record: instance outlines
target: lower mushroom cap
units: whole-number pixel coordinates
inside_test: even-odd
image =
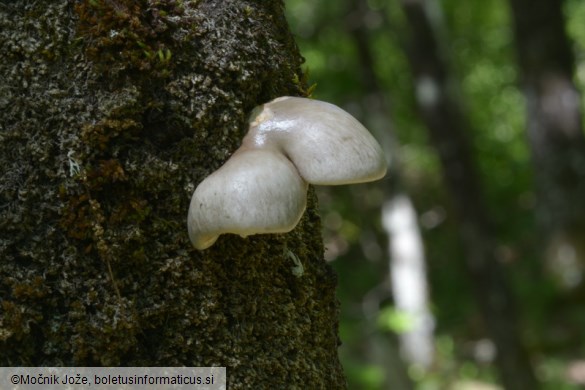
[[[189,236],[194,247],[200,250],[210,247],[222,233],[231,233],[247,236],[254,234],[287,232],[293,229],[301,218],[306,206],[307,183],[300,177],[294,165],[279,152],[271,150],[243,150],[238,151],[218,170],[205,179],[197,188],[192,197],[188,214],[188,226]]]

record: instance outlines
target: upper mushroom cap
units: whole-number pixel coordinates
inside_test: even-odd
[[[190,238],[194,247],[201,250],[214,244],[220,234],[232,233],[244,236],[263,233],[281,233],[290,231],[295,227],[305,210],[307,185],[298,174],[293,164],[281,154],[268,150],[238,150],[223,166],[208,177],[197,187],[192,197],[188,214],[188,229]]]
[[[316,100],[296,97],[280,97],[257,108],[251,114],[249,132],[243,141],[242,146],[248,148],[276,148],[282,151],[294,164],[305,181],[318,185],[331,185],[348,184],[372,181],[382,178],[386,172],[387,165],[382,149],[378,143],[363,125],[347,112],[332,104]]]

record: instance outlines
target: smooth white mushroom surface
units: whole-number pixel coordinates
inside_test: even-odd
[[[387,163],[380,146],[367,129],[347,112],[334,105],[320,101],[295,97],[281,97],[254,109],[249,120],[249,130],[240,147],[224,165],[200,183],[193,195],[188,214],[188,230],[191,241],[195,248],[202,250],[211,246],[221,234],[230,233],[246,236],[254,234],[287,232],[293,229],[300,219],[306,206],[307,183],[319,185],[333,185],[366,182],[380,179],[385,175]]]
[[[298,174],[293,164],[281,154],[266,150],[239,150],[219,169],[206,178],[196,189],[192,197],[188,215],[188,229],[190,238],[194,247],[201,250],[213,245],[220,234],[233,233],[244,237],[252,234],[288,232],[294,228],[300,219],[306,207],[307,184]]]
[[[279,149],[294,163],[304,180],[311,184],[320,185],[335,185],[359,183],[377,180],[385,176],[387,164],[380,145],[363,125],[347,112],[332,104],[321,101],[296,97],[281,97],[261,106],[253,112],[248,133],[242,142],[242,147],[256,148],[273,147]]]

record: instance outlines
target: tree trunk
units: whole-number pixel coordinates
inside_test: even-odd
[[[521,344],[517,328],[513,298],[495,251],[495,237],[491,222],[487,215],[478,178],[466,132],[467,125],[462,107],[453,95],[447,67],[442,57],[425,0],[403,0],[402,5],[411,29],[412,41],[408,51],[409,59],[413,74],[419,107],[442,164],[446,183],[452,195],[461,226],[461,238],[465,251],[470,281],[489,333],[497,349],[496,362],[505,388],[510,390],[537,389],[536,381]]]
[[[575,287],[582,283],[585,263],[585,137],[583,132],[580,105],[580,95],[573,82],[574,60],[570,42],[565,32],[565,21],[562,11],[563,1],[553,0],[510,0],[515,27],[515,35],[521,78],[527,105],[527,133],[532,153],[538,197],[538,219],[545,237],[548,266],[560,277],[560,282],[567,287]]]
[[[243,1],[58,0],[29,2],[24,0],[0,4],[0,113],[0,360],[2,366],[227,366],[230,388],[345,388],[345,379],[338,360],[338,304],[335,297],[336,276],[325,262],[314,193],[310,191],[307,211],[296,229],[287,234],[241,237],[224,234],[211,248],[201,252],[192,248],[187,235],[186,217],[192,190],[234,152],[246,131],[247,115],[254,106],[283,95],[305,95],[300,66],[302,60],[284,19],[282,1]],[[304,275],[296,277],[287,251],[292,251],[304,265]]]

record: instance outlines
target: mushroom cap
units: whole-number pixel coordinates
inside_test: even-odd
[[[283,233],[292,230],[301,218],[306,206],[307,183],[325,185],[351,184],[376,180],[385,175],[387,166],[382,149],[366,128],[348,113],[336,106],[322,101],[293,97],[281,97],[254,109],[250,118],[249,130],[240,147],[224,165],[200,183],[192,197],[188,214],[188,228],[190,240],[195,248],[202,250],[211,246],[221,234],[232,233],[244,236],[265,233]]]
[[[214,244],[220,234],[233,233],[244,237],[252,234],[288,232],[294,228],[300,219],[306,206],[307,183],[302,180],[295,167],[284,155],[269,149],[240,149],[220,168],[199,184],[192,197],[188,213],[188,230],[190,239],[194,247],[200,250],[206,249]]]
[[[257,108],[251,113],[249,134],[243,139],[243,146],[250,148],[277,148],[291,160],[305,181],[311,184],[322,185],[334,185],[366,182],[380,179],[385,175],[387,166],[383,151],[378,143],[363,125],[347,112],[332,104],[316,100],[296,97],[280,97]]]

